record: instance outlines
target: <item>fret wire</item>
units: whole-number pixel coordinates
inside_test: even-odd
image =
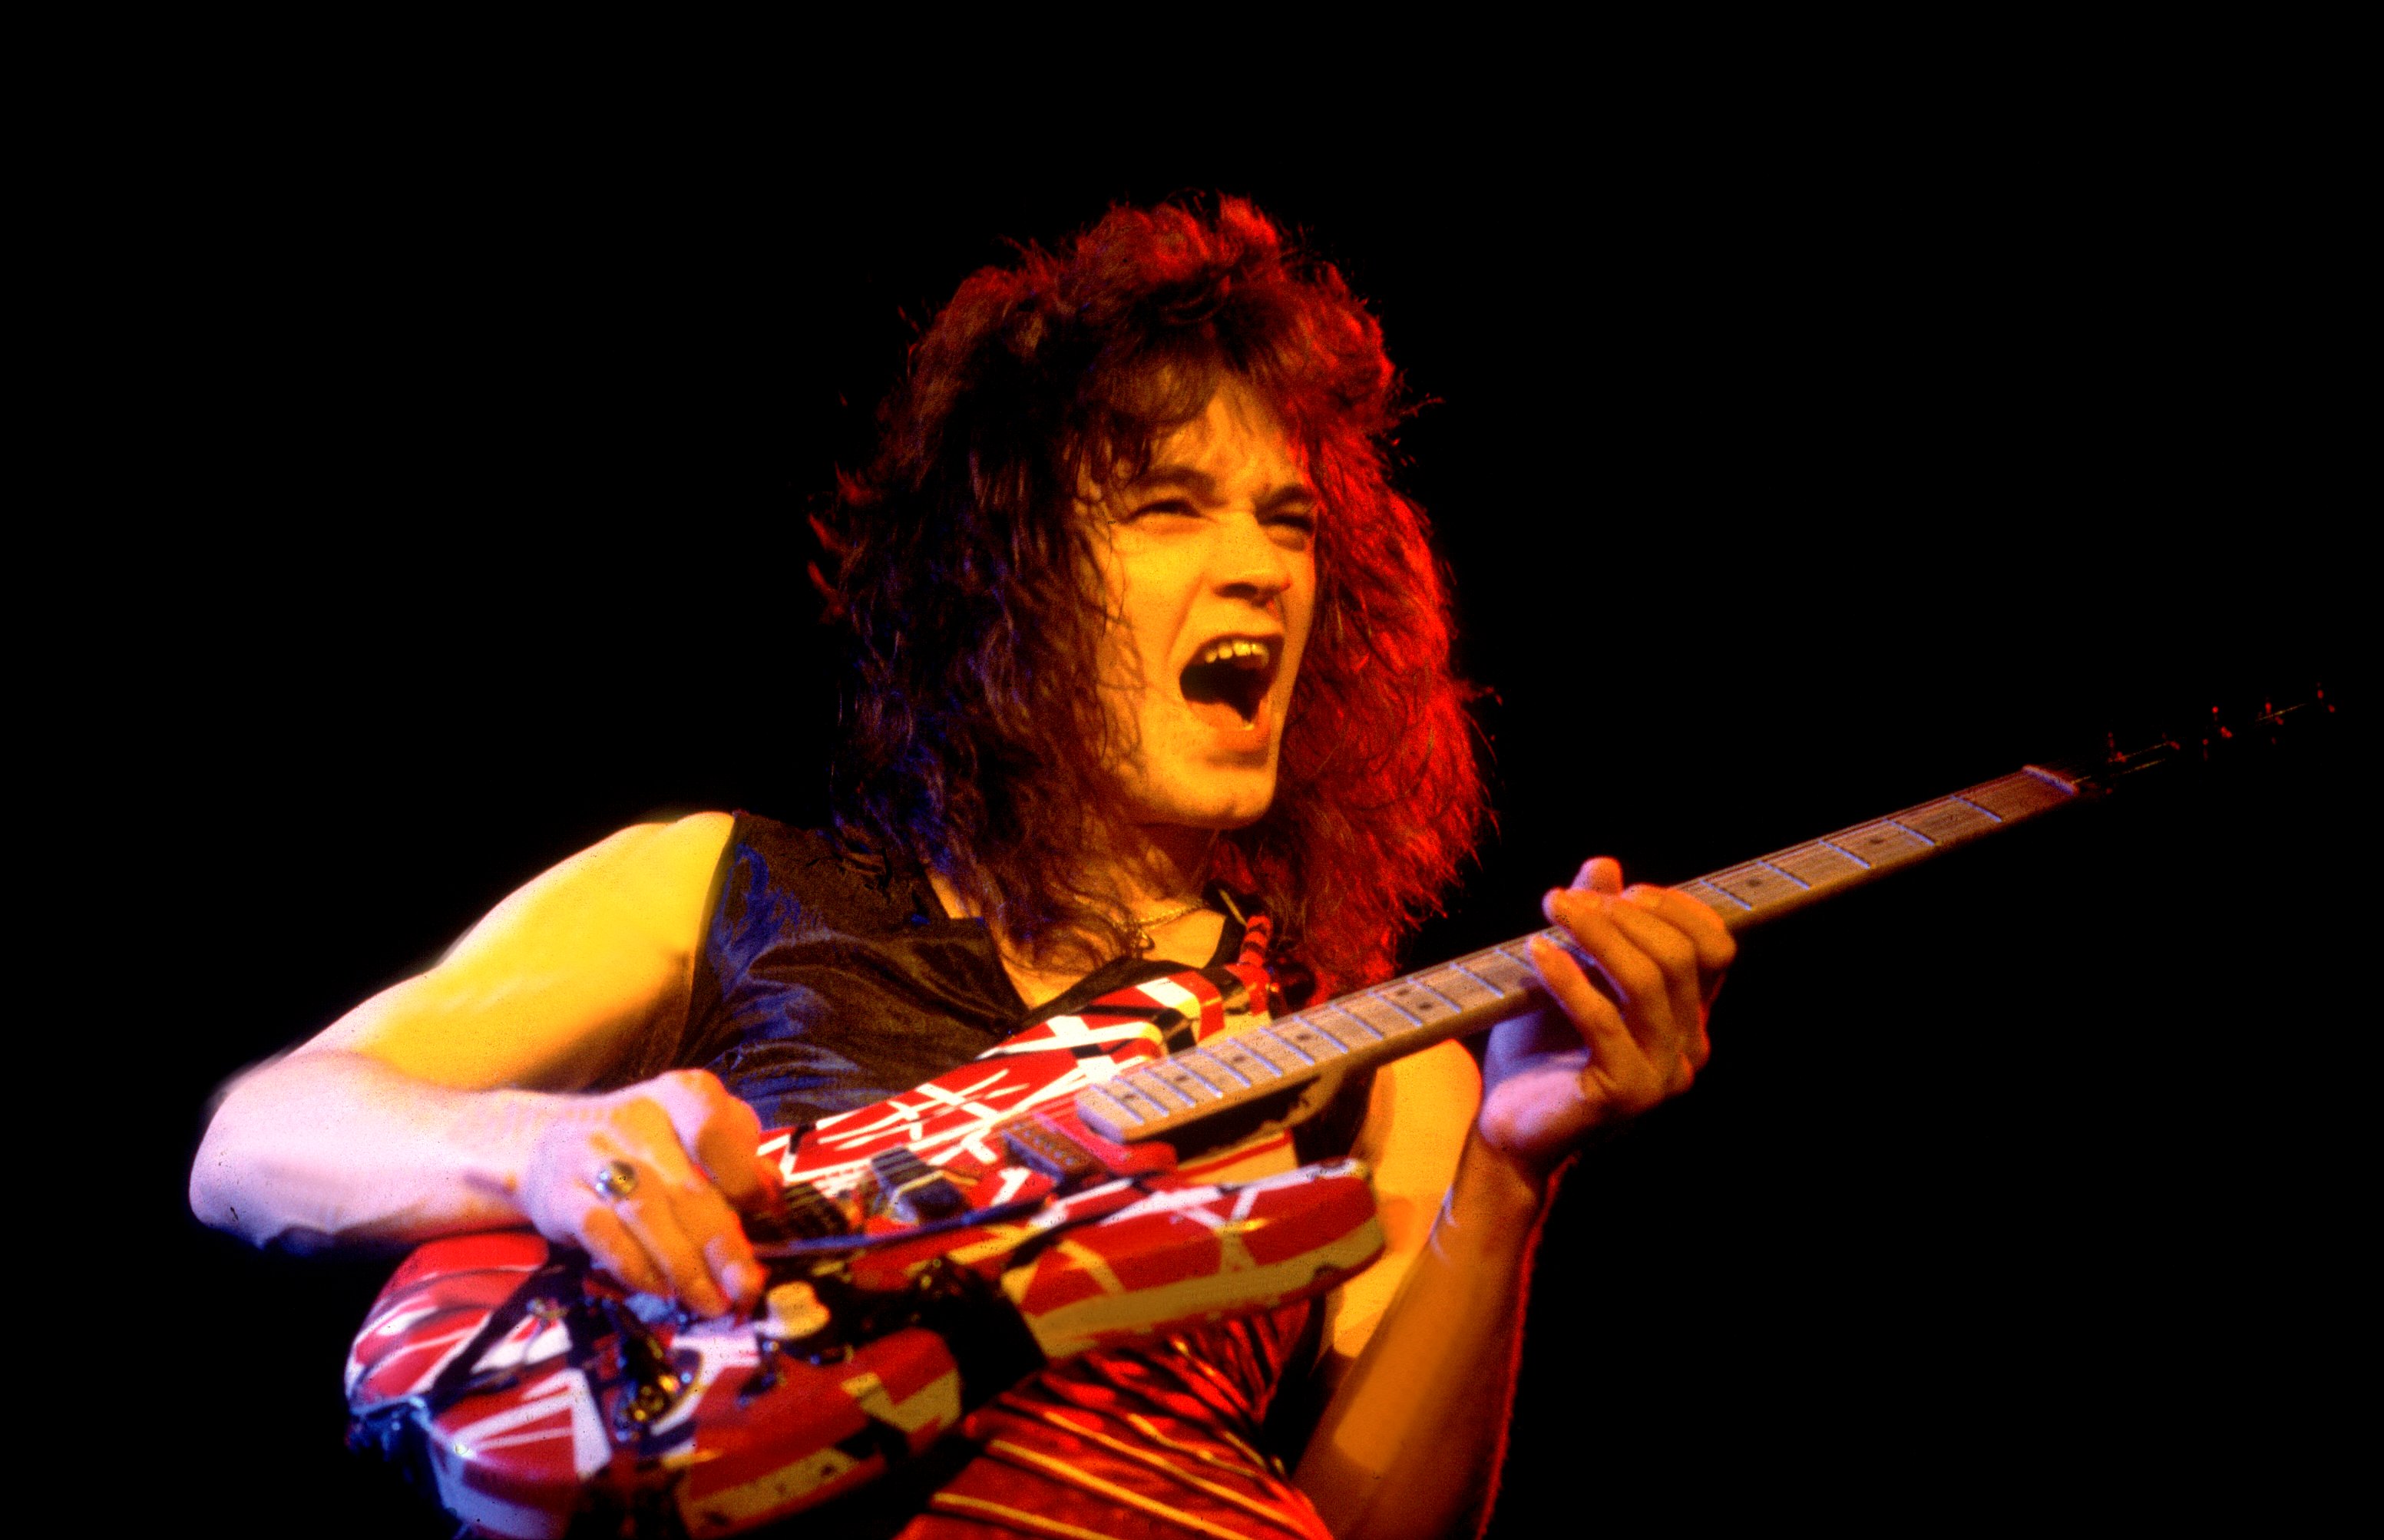
[[[1234,1072],[1242,1074],[1247,1082],[1253,1086],[1270,1083],[1282,1077],[1284,1071],[1240,1039],[1247,1034],[1236,1034],[1229,1037],[1212,1037],[1201,1049]]]
[[[1313,1062],[1296,1049],[1279,1038],[1271,1028],[1260,1027],[1236,1034],[1235,1039],[1251,1053],[1274,1068],[1278,1076],[1297,1073]]]
[[[1491,949],[1461,959],[1454,965],[1498,993],[1501,998],[1528,987],[1525,982],[1530,976],[1530,970],[1501,950]],[[1494,975],[1513,977],[1514,984],[1502,986]]]
[[[1810,840],[1767,856],[1764,863],[1807,885],[1810,891],[1825,892],[1858,879],[1864,869],[1851,858],[1818,840]]]
[[[1204,1081],[1213,1086],[1223,1094],[1231,1095],[1254,1083],[1235,1065],[1212,1052],[1204,1045],[1185,1053],[1173,1056],[1174,1062],[1183,1064]]]
[[[1385,1038],[1389,1035],[1335,1002],[1310,1009],[1304,1014],[1315,1028],[1345,1048],[1353,1051]]]
[[[1381,1040],[1386,1040],[1408,1030],[1413,1024],[1402,1013],[1380,1001],[1371,992],[1345,998],[1344,1012]],[[1370,1009],[1377,1014],[1371,1016],[1367,1013]]]
[[[1472,975],[1455,965],[1444,965],[1424,975],[1434,992],[1453,1001],[1460,1011],[1496,1003],[1503,998],[1497,991],[1489,988]],[[1460,999],[1477,991],[1484,997],[1479,1000]]]
[[[1131,1075],[1119,1077],[1106,1087],[1113,1099],[1121,1102],[1142,1122],[1159,1121],[1170,1115],[1170,1108],[1133,1083]]]
[[[1701,876],[1679,885],[1678,890],[1719,911],[1725,907],[1741,912],[1751,912],[1752,906],[1706,877]],[[1701,888],[1715,896],[1720,902],[1710,901],[1695,890]]]
[[[1079,1102],[1089,1102],[1096,1112],[1105,1116],[1114,1113],[1111,1121],[1136,1124],[1147,1121],[1104,1087],[1096,1085],[1079,1093]]]
[[[1149,1067],[1144,1065],[1126,1075],[1126,1094],[1139,1096],[1161,1108],[1163,1115],[1199,1105],[1196,1099],[1178,1091]]]
[[[1324,1064],[1345,1056],[1347,1051],[1329,1036],[1298,1015],[1294,1015],[1268,1029],[1273,1036],[1313,1063]]]
[[[1389,995],[1394,1004],[1423,1023],[1429,1023],[1460,1012],[1462,1007],[1424,981],[1423,976],[1418,973],[1384,987],[1384,992]]]
[[[1170,1060],[1162,1066],[1152,1066],[1146,1072],[1155,1081],[1193,1107],[1198,1107],[1218,1100],[1223,1093],[1190,1071]]]

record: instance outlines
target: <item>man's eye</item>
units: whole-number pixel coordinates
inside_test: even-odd
[[[1313,539],[1317,526],[1317,519],[1312,513],[1286,513],[1271,515],[1268,521],[1273,528],[1290,531],[1303,539]]]
[[[1170,515],[1198,517],[1198,510],[1187,501],[1181,499],[1163,499],[1134,506],[1124,516],[1128,522],[1152,516]]]

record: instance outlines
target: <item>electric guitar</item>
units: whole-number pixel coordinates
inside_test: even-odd
[[[1052,1360],[1319,1295],[1364,1269],[1384,1245],[1368,1174],[1358,1161],[1330,1161],[1244,1182],[1219,1179],[1235,1151],[1312,1117],[1351,1074],[1507,1019],[1542,1001],[1524,938],[1283,1016],[1271,1015],[1262,971],[1231,966],[1151,978],[1035,1025],[912,1092],[764,1139],[785,1184],[781,1210],[747,1225],[770,1282],[751,1317],[702,1320],[616,1284],[577,1253],[525,1230],[436,1239],[411,1254],[376,1300],[347,1360],[352,1437],[426,1473],[443,1506],[477,1534],[529,1539],[574,1533],[726,1535],[816,1506],[924,1451],[968,1412]],[[2166,739],[2076,772],[2034,766],[1677,885],[1740,931],[2101,792],[2121,778],[2193,750]],[[2247,737],[2303,711],[2331,712],[2322,696],[2306,705],[2264,709]]]

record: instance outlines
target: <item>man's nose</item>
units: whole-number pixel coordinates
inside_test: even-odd
[[[1292,586],[1294,576],[1291,554],[1279,544],[1252,513],[1226,519],[1211,565],[1219,591],[1229,597],[1242,598],[1263,606]]]

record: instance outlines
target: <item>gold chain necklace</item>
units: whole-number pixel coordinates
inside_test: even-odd
[[[1183,907],[1147,918],[1128,918],[1127,927],[1137,954],[1148,954],[1156,944],[1151,933],[1152,928],[1208,909],[1209,903],[1203,898]]]

